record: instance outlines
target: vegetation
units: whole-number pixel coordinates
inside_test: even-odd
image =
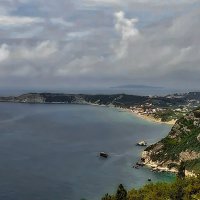
[[[168,109],[160,111],[157,111],[154,115],[155,118],[160,119],[161,119],[162,122],[165,122],[178,119],[184,116],[184,113],[180,111],[175,111],[172,109],[168,108]]]
[[[179,179],[184,179],[185,177],[185,163],[183,162],[181,162],[179,168],[177,176]]]
[[[200,139],[199,141],[200,135],[200,107],[180,119],[177,122],[173,127],[168,136],[163,139],[157,143],[146,148],[145,151],[149,153],[150,159],[154,162],[158,162],[163,164],[164,166],[166,162],[167,167],[172,168],[178,168],[178,163],[182,163],[181,162],[183,158],[185,162],[186,160],[185,166],[186,170],[191,171],[199,175],[200,171]]]
[[[199,159],[189,160],[185,162],[186,167],[189,171],[193,171],[192,170],[198,174],[200,174],[200,157]]]
[[[101,199],[104,200],[199,200],[200,198],[200,177],[194,178],[187,178],[186,179],[182,178],[177,178],[175,182],[171,183],[151,183],[146,185],[139,189],[132,189],[128,192],[124,189],[123,185],[120,184],[115,195],[111,195],[107,194]]]
[[[124,185],[120,184],[117,190],[116,197],[115,195],[116,199],[117,200],[127,200],[127,192],[123,186]]]

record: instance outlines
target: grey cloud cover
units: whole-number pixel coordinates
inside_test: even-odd
[[[96,86],[101,87],[124,84],[141,84],[160,85],[169,87],[192,88],[198,88],[200,81],[200,41],[199,37],[200,33],[200,2],[197,0],[162,1],[158,0],[59,0],[1,0],[0,5],[0,80],[1,87],[23,87],[48,88],[55,87],[59,88],[72,87],[85,87]]]

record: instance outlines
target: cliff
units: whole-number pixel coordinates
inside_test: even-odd
[[[184,161],[186,166],[186,174],[200,174],[200,108],[199,108],[189,113],[185,116],[178,120],[171,130],[167,137],[156,143],[150,146],[145,149],[142,155],[142,159],[145,164],[155,169],[159,169],[164,171],[168,171],[177,172],[178,167],[181,161]]]

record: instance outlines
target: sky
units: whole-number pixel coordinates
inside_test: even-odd
[[[129,84],[158,86],[174,88],[185,88],[198,89],[200,84],[200,0],[194,0],[101,0],[6,0],[0,0],[0,88],[36,88],[40,89],[85,88],[103,88],[120,85],[125,85]]]

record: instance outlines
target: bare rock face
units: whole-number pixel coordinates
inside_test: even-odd
[[[200,133],[197,137],[197,139],[200,143]]]
[[[157,143],[146,148],[142,155],[145,164],[152,167],[156,167],[162,169],[166,169],[166,171],[176,171],[181,161],[184,161],[186,164],[186,169],[189,174],[200,173],[200,108],[199,108],[189,113],[184,117],[178,120],[171,130],[167,137],[163,139]]]
[[[200,158],[200,152],[190,151],[184,151],[186,152],[181,152],[180,155],[180,160],[185,161],[192,160]]]
[[[38,94],[31,93],[27,94],[16,97],[16,102],[29,103],[44,103],[44,98],[39,94]]]

